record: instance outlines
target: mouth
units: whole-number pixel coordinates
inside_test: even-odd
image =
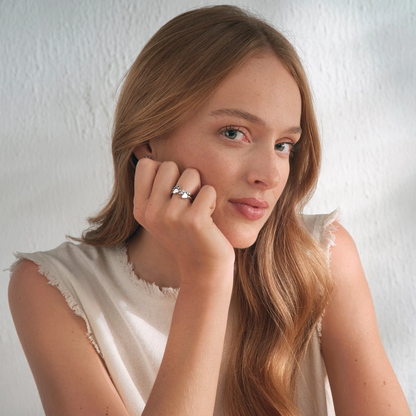
[[[229,201],[239,213],[249,220],[257,220],[261,219],[264,215],[269,205],[267,201],[262,201],[255,198],[241,198],[237,199],[233,199]]]

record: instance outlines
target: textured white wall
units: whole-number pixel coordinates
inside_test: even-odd
[[[343,223],[356,239],[373,295],[383,341],[412,409],[416,414],[416,255],[416,132],[415,128],[416,92],[416,5],[415,1],[328,0],[316,1],[244,0],[236,3],[260,13],[284,32],[295,45],[304,61],[313,87],[324,144],[324,160],[320,184],[308,212],[327,212],[339,206],[343,212]],[[12,261],[12,251],[28,251],[49,249],[61,243],[65,234],[78,235],[86,224],[84,219],[98,209],[108,194],[111,184],[111,161],[109,151],[109,138],[117,88],[124,74],[148,38],[165,22],[177,14],[191,8],[216,2],[189,0],[155,0],[149,1],[12,0],[0,2],[0,73],[1,213],[0,270],[6,269]],[[3,271],[0,283],[0,415],[43,415],[34,382],[14,330],[6,300],[8,273]]]

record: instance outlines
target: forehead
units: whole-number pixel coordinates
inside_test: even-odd
[[[261,118],[270,126],[283,125],[295,125],[300,123],[301,109],[301,99],[298,85],[292,76],[276,56],[271,53],[267,53],[250,58],[234,71],[225,79],[202,107],[200,111],[213,113],[223,108],[237,108],[255,115]]]

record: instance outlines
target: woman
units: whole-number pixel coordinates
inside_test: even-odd
[[[34,375],[46,414],[131,415],[322,415],[328,413],[324,380],[326,366],[337,415],[410,415],[408,406],[381,344],[370,294],[353,241],[346,231],[335,221],[336,215],[305,217],[300,214],[316,183],[320,157],[319,141],[309,88],[299,59],[289,42],[269,25],[231,5],[198,9],[178,16],[159,30],[145,47],[128,73],[117,107],[113,138],[115,181],[112,197],[78,244],[65,243],[51,252],[20,254],[14,266],[9,291],[10,305],[17,330]]]

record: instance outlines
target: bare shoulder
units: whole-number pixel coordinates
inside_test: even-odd
[[[9,295],[13,295],[16,289],[18,289],[23,282],[25,278],[31,278],[39,276],[43,276],[39,272],[39,267],[33,262],[29,260],[24,260],[19,262],[11,276],[9,288]]]
[[[58,295],[57,290],[52,288],[45,277],[39,273],[39,267],[33,262],[29,260],[22,260],[16,267],[11,276],[10,280],[8,293],[10,306],[13,317],[21,311],[28,310],[38,301],[39,297],[49,296]]]
[[[344,308],[349,307],[349,312],[353,313],[355,309],[353,304],[359,304],[363,307],[374,310],[373,304],[368,284],[364,272],[356,245],[353,239],[347,230],[338,222],[334,222],[335,234],[335,245],[331,248],[330,267],[335,286],[332,296],[332,301],[337,303],[342,302]]]
[[[61,300],[62,296],[57,289],[48,284],[47,278],[39,273],[39,267],[33,262],[29,260],[23,260],[17,266],[11,276],[9,285],[8,296],[10,309],[20,338],[22,329],[24,331],[25,327],[30,327],[40,316],[51,308],[55,302],[59,309],[59,306],[65,306],[65,302],[61,305]]]
[[[64,320],[66,324],[76,327],[85,334],[85,322],[70,309],[63,296],[58,289],[49,284],[47,278],[39,272],[39,267],[33,262],[29,260],[23,260],[17,266],[11,276],[9,286],[8,295],[10,308],[19,337],[24,340],[26,333],[34,332],[32,328],[41,327],[43,332],[47,331],[49,325],[60,322]]]
[[[335,234],[335,244],[331,251],[330,267],[334,282],[334,287],[323,319],[322,332],[322,350],[333,394],[336,413],[338,415],[411,415],[399,384],[385,352],[379,333],[373,301],[356,246],[350,234],[338,223],[334,223],[336,229]]]
[[[339,344],[343,346],[348,338],[348,344],[356,337],[363,337],[359,330],[359,326],[365,326],[365,332],[371,331],[373,337],[378,337],[378,330],[374,307],[370,291],[354,240],[343,226],[335,221],[335,245],[331,248],[330,267],[334,285],[323,321],[323,335],[322,344],[324,355],[331,346]]]
[[[114,414],[127,415],[127,412],[108,374],[104,364],[86,335],[86,326],[84,321],[71,310],[64,297],[57,288],[49,284],[46,277],[39,273],[38,266],[30,260],[24,260],[18,264],[11,276],[9,287],[9,304],[19,338],[35,379],[46,415],[60,414],[64,415],[81,414],[97,415],[102,414]]]

